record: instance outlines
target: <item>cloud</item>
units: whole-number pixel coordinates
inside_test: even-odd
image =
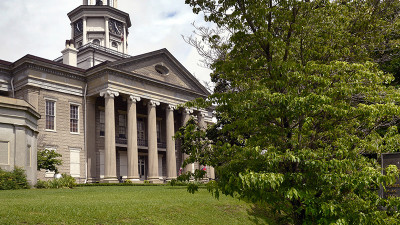
[[[61,56],[61,51],[64,47],[65,40],[71,38],[71,33],[70,22],[66,14],[82,4],[82,0],[2,0],[0,2],[0,28],[3,32],[0,36],[0,43],[3,43],[0,53],[0,59],[10,61],[14,61],[27,54],[31,54],[48,59],[54,59]],[[160,0],[132,1],[130,0],[119,0],[117,8],[130,14],[132,24],[128,39],[130,55],[136,55],[163,48],[167,48],[188,70],[203,80],[210,80],[209,75],[210,71],[198,66],[200,58],[193,47],[184,42],[181,35],[189,36],[194,29],[191,24],[194,21],[200,24],[205,24],[202,16],[193,14],[191,8],[182,1]]]

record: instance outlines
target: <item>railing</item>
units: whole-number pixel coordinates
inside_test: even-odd
[[[106,47],[94,44],[91,42],[89,43],[87,43],[87,44],[80,47],[77,49],[80,51],[90,47],[95,49],[98,50],[115,55],[123,58],[127,58],[131,57],[131,55],[125,54],[109,48],[106,48]],[[54,60],[55,62],[63,59],[63,56],[61,56]]]
[[[138,137],[137,142],[138,146],[144,147],[148,147],[148,140],[144,139],[139,139]],[[128,145],[127,144],[127,139],[125,138],[120,137],[116,136],[116,144]],[[166,142],[158,142],[157,145],[158,148],[166,148]]]
[[[166,148],[166,142],[158,142],[157,145],[158,148]]]

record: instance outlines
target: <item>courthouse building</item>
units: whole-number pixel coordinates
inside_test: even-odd
[[[193,116],[203,127],[212,122],[212,112],[208,110],[183,108],[183,104],[197,98],[205,98],[210,94],[200,83],[168,50],[164,49],[135,56],[129,56],[127,39],[131,25],[130,16],[117,8],[117,0],[99,1],[83,0],[83,4],[70,12],[68,16],[71,22],[71,37],[67,40],[61,58],[50,60],[31,55],[27,55],[14,62],[0,61],[0,96],[10,102],[13,98],[25,103],[22,109],[30,119],[30,125],[17,125],[27,127],[29,139],[27,154],[20,164],[25,166],[26,170],[36,170],[36,141],[31,141],[32,137],[37,137],[37,148],[53,149],[62,155],[63,164],[59,167],[60,173],[70,174],[80,182],[117,182],[121,178],[136,181],[148,180],[154,182],[160,182],[177,177],[185,156],[181,152],[179,141],[173,139],[175,132]],[[3,135],[4,130],[0,130],[0,168],[8,168],[14,160],[11,145],[15,145],[12,137],[8,138]],[[194,163],[185,169],[190,170],[206,168],[208,177],[213,178],[214,169]],[[42,171],[36,175],[40,180],[55,175],[50,171]],[[0,128],[3,126],[3,118],[0,122]]]

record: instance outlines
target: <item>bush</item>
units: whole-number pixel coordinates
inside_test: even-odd
[[[130,183],[128,184],[134,183],[129,179],[127,179],[123,182],[126,183]]]
[[[38,180],[37,181],[37,182],[35,186],[37,189],[46,189],[47,187],[47,182],[46,181]]]
[[[61,178],[55,178],[51,180],[45,181],[38,180],[38,181],[35,187],[40,189],[41,188],[49,188],[53,189],[66,188],[72,188],[76,186],[77,186],[75,179],[71,176],[63,173]]]
[[[28,183],[25,172],[22,168],[15,167],[13,171],[7,171],[0,169],[0,190],[6,190],[23,189],[27,189],[31,187]]]

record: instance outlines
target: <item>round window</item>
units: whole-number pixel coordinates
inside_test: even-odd
[[[118,46],[117,42],[112,42],[112,47],[117,48]]]
[[[163,75],[167,75],[169,72],[168,68],[162,65],[159,64],[155,66],[155,70],[160,74]]]
[[[100,41],[98,39],[94,39],[93,42],[93,44],[98,45],[100,45]]]

